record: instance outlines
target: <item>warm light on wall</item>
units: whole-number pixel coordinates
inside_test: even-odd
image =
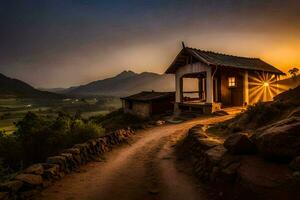
[[[269,83],[267,82],[263,82],[263,86],[266,87],[270,86],[269,85]]]
[[[257,74],[257,76],[250,76],[251,82],[248,83],[251,87],[251,89],[249,89],[249,98],[253,100],[250,101],[253,103],[260,101],[269,101],[273,99],[273,97],[277,95],[278,93],[283,91],[284,89],[282,86],[277,84],[275,75],[267,73],[261,73]]]

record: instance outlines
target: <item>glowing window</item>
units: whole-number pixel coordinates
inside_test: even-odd
[[[235,87],[236,85],[236,81],[235,77],[229,77],[228,80],[228,86],[231,87]]]

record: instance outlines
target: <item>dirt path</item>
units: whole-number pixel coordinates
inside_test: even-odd
[[[210,118],[206,119],[200,119],[174,125],[166,125],[145,130],[134,136],[130,144],[117,148],[105,155],[106,160],[102,162],[93,162],[81,167],[78,173],[72,173],[48,188],[42,192],[38,199],[51,200],[126,200],[168,199],[172,200],[183,199],[187,200],[200,199],[208,199],[207,192],[193,177],[182,172],[174,162],[173,150],[173,146],[177,139],[185,133],[187,129],[196,124],[210,124],[229,119],[231,115]]]

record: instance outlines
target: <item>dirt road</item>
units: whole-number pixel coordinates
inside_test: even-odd
[[[166,199],[175,200],[211,199],[205,187],[196,181],[194,177],[185,173],[186,169],[180,168],[176,162],[173,154],[174,144],[179,137],[183,136],[187,129],[196,124],[208,124],[218,122],[233,117],[230,115],[226,116],[195,120],[174,125],[166,125],[148,129],[140,132],[135,135],[130,143],[117,148],[106,154],[104,162],[92,162],[80,168],[79,172],[68,175],[42,192],[38,199],[49,200],[128,200]]]

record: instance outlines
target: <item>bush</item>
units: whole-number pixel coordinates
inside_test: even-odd
[[[101,125],[107,131],[112,131],[120,129],[125,129],[129,127],[133,129],[140,129],[143,124],[147,122],[147,119],[141,119],[133,115],[124,113],[122,109],[118,109],[118,110],[112,112],[108,114],[103,116],[104,115],[95,116],[90,118],[90,121],[92,121],[96,123]]]
[[[253,105],[250,105],[246,111],[237,115],[234,118],[221,123],[217,124],[208,130],[215,133],[219,132],[222,134],[228,134],[238,132],[245,130],[255,130],[255,129],[274,122],[282,117],[288,110],[293,108],[291,105],[284,102],[274,101],[276,102],[266,103],[260,102]]]
[[[97,138],[104,135],[104,129],[100,126],[91,121],[84,121],[77,115],[74,117],[63,113],[59,113],[58,117],[54,119],[52,118],[42,117],[30,112],[28,112],[24,118],[16,124],[17,131],[10,135],[0,134],[0,156],[2,163],[1,167],[5,169],[8,168],[16,170],[35,162],[43,162],[48,156],[56,154],[63,149],[70,147],[75,144],[84,142],[90,139]]]

